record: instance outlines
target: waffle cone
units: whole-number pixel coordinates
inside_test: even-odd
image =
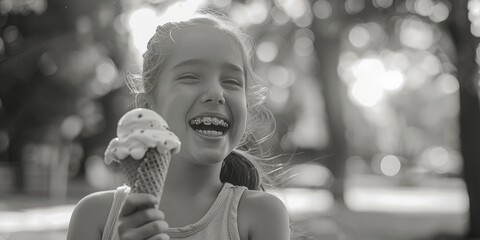
[[[154,195],[159,199],[161,198],[167,173],[171,157],[171,152],[161,153],[155,149],[151,148],[146,153],[144,158],[140,160],[136,160],[130,157],[120,162],[120,166],[128,184],[131,188],[131,192],[136,193],[148,193]]]

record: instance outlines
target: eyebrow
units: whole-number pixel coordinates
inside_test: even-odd
[[[178,68],[187,65],[205,65],[205,61],[204,61],[200,59],[190,59],[181,62],[173,66],[172,68]],[[222,68],[223,67],[229,70],[238,72],[242,73],[244,72],[242,68],[234,64],[227,62],[226,62],[222,64]]]

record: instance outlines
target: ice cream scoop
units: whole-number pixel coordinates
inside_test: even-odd
[[[169,130],[167,122],[158,114],[152,110],[141,108],[136,108],[126,113],[119,121],[117,128],[117,138],[112,139],[105,152],[105,161],[108,165],[113,162],[118,162],[130,156],[134,159],[141,160],[144,156],[149,148],[155,148],[158,152],[163,153],[168,152],[179,153],[181,144],[177,136]]]

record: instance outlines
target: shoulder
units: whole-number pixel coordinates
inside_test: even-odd
[[[68,229],[68,240],[84,239],[88,235],[90,239],[100,239],[102,232],[112,204],[114,193],[114,189],[109,191],[106,191],[91,193],[80,200],[75,207],[71,217]]]
[[[273,195],[262,191],[246,190],[241,199],[238,208],[239,220],[239,228],[248,232],[249,239],[255,240],[256,239],[289,239],[289,222],[288,211],[284,204],[280,199]]]
[[[250,190],[246,190],[241,199],[240,205],[247,208],[248,210],[261,211],[261,212],[266,211],[274,213],[282,212],[283,213],[287,213],[287,209],[281,200],[277,197],[269,193],[261,191]]]
[[[95,192],[88,195],[83,198],[78,202],[76,207],[75,210],[82,210],[87,212],[96,213],[100,213],[107,212],[107,216],[110,209],[113,199],[115,192],[115,190],[111,190],[107,191]]]

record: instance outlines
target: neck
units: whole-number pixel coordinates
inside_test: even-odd
[[[203,193],[210,193],[218,191],[222,184],[219,177],[222,164],[220,163],[212,165],[202,165],[192,164],[180,159],[172,159],[165,183],[164,191],[164,195],[169,196],[175,195],[194,196]]]

